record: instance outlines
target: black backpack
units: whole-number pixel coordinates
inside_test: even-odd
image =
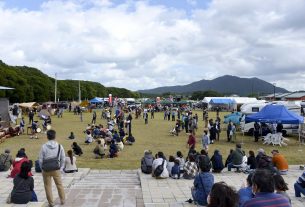
[[[163,158],[162,164],[158,166],[157,167],[154,171],[154,175],[155,177],[159,177],[162,173],[164,170],[164,164],[165,160]]]
[[[152,172],[152,165],[147,165],[146,159],[144,157],[142,164],[141,169],[142,167],[142,172],[146,174],[151,174]]]

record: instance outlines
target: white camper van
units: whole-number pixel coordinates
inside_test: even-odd
[[[301,105],[294,102],[282,101],[275,101],[273,102],[261,102],[248,104],[244,104],[241,108],[241,111],[243,114],[240,124],[242,132],[249,135],[253,135],[254,129],[254,122],[246,123],[245,124],[245,119],[246,115],[254,114],[255,113],[259,112],[262,108],[268,104],[275,104],[284,105],[288,110],[300,115],[301,109]],[[297,134],[298,132],[298,127],[300,126],[293,124],[283,124],[283,135],[290,134]]]

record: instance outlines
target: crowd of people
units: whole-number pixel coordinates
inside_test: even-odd
[[[252,150],[249,151],[249,156],[246,156],[240,144],[236,144],[236,150],[231,150],[226,160],[226,164],[224,166],[222,156],[219,150],[215,150],[211,158],[205,148],[198,152],[191,146],[188,155],[184,158],[181,151],[177,151],[176,156],[170,155],[167,159],[163,152],[157,152],[154,156],[150,150],[145,150],[143,158],[141,160],[141,171],[146,174],[150,174],[157,179],[164,179],[168,178],[177,179],[189,179],[193,180],[193,186],[191,190],[192,198],[186,201],[188,202],[202,205],[222,207],[243,206],[245,207],[268,206],[272,205],[277,206],[291,206],[291,200],[286,192],[288,190],[288,186],[282,176],[288,174],[288,164],[284,156],[277,150],[272,150],[271,156],[268,156],[263,149],[259,149],[256,157]],[[242,171],[248,174],[247,181],[247,185],[242,187],[238,191],[222,182],[218,183],[214,183],[214,173],[221,173],[226,166],[230,172],[235,167],[237,173]],[[305,196],[305,171],[294,184],[295,196],[300,197],[303,193]],[[267,204],[258,204],[263,201]]]
[[[193,180],[194,185],[191,190],[192,198],[187,201],[211,207],[229,207],[240,206],[249,207],[274,205],[291,206],[291,201],[286,192],[288,188],[282,175],[288,174],[288,163],[284,156],[276,149],[272,150],[270,157],[262,148],[255,153],[252,149],[246,153],[236,139],[236,125],[230,122],[227,128],[227,142],[237,142],[235,149],[231,149],[224,163],[221,151],[216,149],[210,158],[209,151],[209,145],[219,141],[221,130],[221,121],[218,115],[215,121],[208,119],[207,111],[203,117],[206,122],[206,128],[203,132],[201,143],[202,150],[196,152],[196,133],[198,133],[198,115],[188,111],[183,113],[178,110],[167,108],[164,112],[164,120],[175,122],[175,135],[184,130],[188,135],[187,146],[188,152],[185,158],[180,150],[175,155],[165,156],[163,152],[153,153],[149,150],[145,150],[141,163],[141,171],[146,174],[151,174],[154,178],[161,179],[171,178]],[[123,110],[118,109],[114,113],[113,119],[111,110],[105,110],[100,117],[107,120],[107,126],[97,124],[97,113],[93,111],[91,123],[84,130],[84,144],[91,147],[94,159],[116,158],[126,145],[131,145],[136,141],[131,132],[132,126],[132,117],[130,112],[126,117]],[[65,196],[61,179],[61,173],[73,173],[78,171],[77,164],[77,156],[83,156],[83,151],[80,145],[75,141],[76,137],[72,131],[67,138],[72,141],[71,148],[65,151],[62,145],[55,141],[56,135],[55,130],[46,130],[48,142],[41,147],[39,159],[34,162],[36,172],[42,172],[46,195],[50,206],[54,206],[51,187],[53,178],[56,184],[61,204],[65,204]],[[8,149],[0,156],[0,171],[10,171],[9,178],[14,178],[14,187],[8,199],[9,202],[20,204],[38,200],[34,187],[33,175],[31,171],[33,163],[27,156],[23,147],[18,152],[14,160]],[[222,173],[226,167],[228,171],[235,169],[237,173],[243,172],[248,174],[247,185],[237,191],[223,182],[214,183],[214,173]],[[305,171],[294,184],[295,196],[299,197],[305,193]],[[143,114],[144,122],[148,125],[148,109]],[[76,108],[75,114],[80,115],[82,121],[82,111]],[[152,112],[150,119],[155,118]],[[31,123],[36,123],[32,118]],[[269,205],[261,205],[265,202]]]

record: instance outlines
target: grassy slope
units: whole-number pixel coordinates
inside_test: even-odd
[[[81,146],[84,152],[83,156],[77,158],[78,167],[86,167],[104,169],[132,169],[139,168],[139,163],[145,149],[150,149],[154,154],[158,151],[163,151],[167,156],[174,155],[178,149],[185,155],[188,151],[186,147],[187,136],[184,131],[177,137],[169,136],[169,131],[174,125],[174,121],[163,121],[163,113],[155,113],[155,120],[149,119],[149,125],[144,125],[144,119],[133,119],[133,133],[136,139],[136,143],[132,146],[126,146],[123,152],[121,152],[118,158],[98,160],[94,159],[92,152],[95,144],[87,145],[83,144],[85,135],[84,137],[83,131],[87,125],[91,120],[92,115],[88,113],[84,113],[84,122],[80,122],[80,118],[72,113],[65,113],[63,118],[52,117],[53,127],[57,132],[57,140],[64,146],[65,150],[69,149],[73,141],[66,139],[73,130],[76,136],[76,140]],[[290,164],[304,164],[304,158],[299,155],[305,153],[305,147],[298,145],[296,137],[290,138],[289,147],[275,147],[262,145],[262,142],[254,143],[252,137],[243,136],[244,143],[243,148],[247,152],[251,149],[255,151],[259,148],[263,148],[270,155],[271,149],[278,148],[280,152],[284,154]],[[24,135],[8,139],[0,145],[0,150],[2,151],[7,148],[11,149],[14,156],[20,147],[26,147],[26,152],[30,159],[36,160],[40,149],[41,145],[46,142],[46,136],[40,133],[40,139],[36,140],[29,139],[29,135]],[[210,146],[209,153],[211,155],[215,149],[219,149],[225,159],[231,148],[234,148],[235,144],[226,142],[226,131],[221,132],[221,141]],[[202,115],[199,111],[199,130],[196,136],[199,143],[203,128]],[[237,138],[238,142],[242,140],[242,135],[238,133]],[[105,120],[97,119],[98,123],[105,124]],[[201,150],[201,144],[197,143],[197,150]],[[215,113],[210,112],[210,117],[215,117]],[[97,111],[98,119],[100,116],[100,111]],[[223,123],[222,127],[226,127]]]

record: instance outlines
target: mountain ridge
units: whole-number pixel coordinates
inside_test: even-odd
[[[228,75],[224,75],[211,80],[204,79],[197,81],[184,85],[169,86],[159,87],[151,89],[139,90],[138,92],[145,94],[160,94],[169,92],[172,93],[178,93],[182,94],[191,93],[197,91],[204,91],[211,90],[216,91],[220,93],[227,94],[235,94],[243,96],[246,96],[250,94],[269,94],[274,92],[274,86],[276,93],[280,93],[278,92],[285,93],[290,91],[280,87],[277,87],[270,83],[256,77],[248,78],[244,78],[236,76]]]

